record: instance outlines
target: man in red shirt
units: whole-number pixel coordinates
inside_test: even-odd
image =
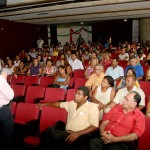
[[[141,97],[137,92],[133,91],[129,93],[124,97],[124,99],[121,105],[117,105],[111,109],[109,113],[105,115],[102,122],[100,126],[100,138],[95,138],[90,141],[89,149],[92,150],[128,150],[128,142],[131,141],[137,140],[143,133],[145,129],[145,118],[141,111],[135,107],[139,106],[138,105],[141,99]]]

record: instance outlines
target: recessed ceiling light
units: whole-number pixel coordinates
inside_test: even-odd
[[[127,22],[127,19],[124,19],[124,22]]]

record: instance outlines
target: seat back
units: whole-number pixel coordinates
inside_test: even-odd
[[[14,118],[14,122],[16,123],[25,125],[28,121],[35,120],[37,120],[38,119],[40,110],[39,109],[35,104],[25,103],[18,103],[16,109],[15,117]]]
[[[118,64],[119,66],[122,65],[126,65],[127,66],[128,61],[126,60],[119,60]]]
[[[40,76],[39,85],[39,86],[48,87],[46,86],[53,83],[55,78],[53,77],[42,76],[41,78]]]
[[[49,127],[54,125],[57,121],[62,121],[66,123],[67,113],[65,110],[65,109],[53,107],[51,106],[46,106],[42,107],[42,109],[40,119],[40,132],[44,131],[45,129]]]
[[[73,88],[74,84],[74,78],[70,78],[70,81],[68,85],[69,88]]]
[[[150,94],[150,87],[149,89],[150,85],[150,82],[144,81],[140,81],[139,85],[140,83],[140,88],[144,91],[146,99],[147,99],[147,98]],[[147,105],[147,102],[146,103]]]
[[[74,85],[75,90],[76,89],[81,86],[85,86],[85,84],[87,80],[86,78],[75,78]]]
[[[148,140],[150,139],[150,118],[147,118],[146,116],[145,121],[145,130],[141,137],[138,139],[138,150],[149,150],[150,148]]]
[[[48,102],[61,101],[65,100],[65,89],[59,88],[46,88],[44,101],[42,100],[39,102]]]
[[[13,101],[11,103],[11,111],[13,116],[15,116],[17,104],[17,102]]]
[[[75,71],[74,69],[73,78],[84,78],[84,74],[85,70],[80,69],[76,69]]]
[[[103,66],[104,68],[104,73],[107,69],[107,68],[111,66],[112,65],[105,65]]]
[[[74,94],[76,90],[77,89],[68,89],[66,95],[66,101],[70,101],[74,100]]]
[[[26,88],[26,86],[24,85],[11,85],[12,90],[13,88],[14,93],[14,97],[21,96],[25,96]]]
[[[44,99],[45,92],[45,88],[44,87],[36,86],[28,86],[27,89],[25,97],[25,102],[28,103],[34,103],[34,100],[37,98],[43,98]]]
[[[24,83],[24,85],[29,86],[33,85],[34,84],[38,84],[39,82],[39,76],[25,76]]]
[[[7,75],[7,82],[10,83],[11,81],[12,75]]]
[[[24,80],[25,76],[21,75],[17,75],[17,77],[13,76],[12,75],[11,82],[9,82],[13,85],[14,84],[19,84],[19,83],[23,84],[24,82]]]

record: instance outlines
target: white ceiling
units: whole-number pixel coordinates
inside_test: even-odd
[[[103,20],[117,19],[132,18],[137,19],[141,18],[150,17],[150,1],[148,0],[131,0],[118,0],[105,0],[93,1],[79,2],[72,0],[63,0],[59,1],[57,0],[49,2],[47,0],[46,2],[42,1],[41,3],[36,3],[32,4],[33,0],[20,0],[20,5],[10,5],[13,3],[9,3],[13,0],[8,0],[8,2],[9,2],[7,6],[0,9],[0,19],[6,19],[8,20],[22,22],[36,24],[60,24],[76,22],[80,22],[82,21],[87,22]],[[18,0],[12,1],[18,4]],[[29,3],[22,3],[24,2],[31,2]]]

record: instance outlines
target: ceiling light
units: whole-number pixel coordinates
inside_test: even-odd
[[[124,22],[127,22],[127,19],[124,19]]]

